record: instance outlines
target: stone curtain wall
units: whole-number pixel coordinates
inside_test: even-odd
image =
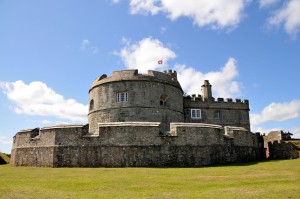
[[[160,136],[160,123],[152,122],[147,123],[139,122],[117,122],[119,123],[99,124],[99,134],[87,134],[87,128],[82,126],[62,127],[54,127],[40,130],[38,145],[29,135],[30,131],[17,133],[12,152],[12,164],[15,166],[39,166],[62,167],[111,167],[148,166],[152,167],[199,166],[256,160],[259,158],[258,146],[252,145],[244,146],[244,144],[234,145],[234,138],[224,134],[224,129],[219,125],[172,123],[170,136]],[[234,130],[234,135],[239,136],[250,132]],[[251,144],[253,137],[249,136],[245,136]],[[42,136],[42,134],[48,134],[48,137]]]

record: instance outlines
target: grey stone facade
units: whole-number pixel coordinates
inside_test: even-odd
[[[120,167],[151,166],[155,167],[174,166],[202,166],[254,160],[258,159],[260,155],[257,145],[257,139],[256,135],[249,132],[242,128],[229,128],[225,129],[219,125],[176,123],[171,123],[171,131],[169,136],[160,136],[160,127],[158,122],[114,122],[112,123],[103,123],[99,124],[99,134],[89,134],[86,126],[61,126],[49,127],[40,129],[39,134],[32,138],[32,130],[19,132],[14,139],[14,146],[12,152],[12,165],[17,166],[37,166],[60,167]],[[51,136],[51,142],[48,141]]]
[[[174,122],[199,123],[205,123],[216,124],[224,126],[234,126],[243,127],[250,131],[249,108],[249,101],[237,99],[236,100],[219,98],[216,101],[212,96],[212,86],[207,79],[202,86],[202,95],[183,96],[183,92],[179,82],[177,80],[177,75],[176,71],[165,71],[164,73],[155,71],[149,71],[148,74],[138,74],[138,70],[126,70],[122,71],[115,71],[110,78],[103,74],[94,81],[92,87],[89,91],[90,108],[88,118],[89,118],[90,132],[98,132],[98,122],[125,122],[130,121],[153,122],[161,122],[161,131],[169,131],[169,123]],[[200,109],[201,118],[191,118],[191,109]],[[126,93],[126,102],[117,102],[118,94]]]
[[[161,122],[161,131],[168,131],[170,122],[183,122],[183,91],[177,79],[177,75],[175,71],[163,73],[155,71],[151,71],[147,74],[138,74],[138,70],[127,70],[123,71],[114,71],[111,77],[102,76],[94,81],[92,87],[89,91],[90,110],[88,116],[90,128],[89,131],[96,133],[98,130],[98,122],[125,122],[130,121],[153,122]],[[118,94],[122,94],[126,92],[126,100],[118,102],[117,100]]]
[[[48,127],[37,129],[24,130],[17,133],[14,138],[12,151],[11,164],[15,166],[81,167],[114,167],[147,166],[159,167],[168,166],[199,166],[256,160],[261,157],[261,145],[259,135],[250,132],[249,109],[249,100],[237,100],[219,98],[215,100],[212,96],[211,84],[206,80],[202,87],[202,95],[197,95],[188,96],[184,94],[178,81],[176,71],[169,70],[164,72],[150,71],[146,74],[139,74],[137,70],[125,70],[123,71],[115,71],[110,78],[103,74],[94,81],[89,92],[89,104],[88,125],[73,125]]]

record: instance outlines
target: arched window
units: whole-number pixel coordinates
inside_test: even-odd
[[[166,106],[166,102],[168,98],[168,95],[164,94],[163,93],[160,97],[160,105],[162,106]]]
[[[94,109],[94,102],[93,98],[90,102],[89,109],[90,111]]]

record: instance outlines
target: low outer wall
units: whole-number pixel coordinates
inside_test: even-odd
[[[80,125],[69,125],[67,126],[63,126],[47,127],[40,129],[37,128],[35,129],[22,130],[15,135],[13,141],[13,146],[11,154],[11,165],[16,166],[40,166],[51,167],[55,166],[53,162],[54,158],[55,150],[61,144],[59,139],[60,135],[64,135],[64,142],[68,143],[68,145],[73,145],[70,138],[75,135],[78,137],[80,137],[87,132],[87,127]],[[78,140],[74,145],[78,145],[79,144]]]
[[[16,148],[12,149],[11,164],[13,166],[34,166],[49,167],[53,167],[53,160],[54,148],[55,147],[52,146],[48,147],[28,147]]]
[[[40,131],[40,138],[42,133],[48,133],[52,140],[48,145],[30,146],[19,145],[23,143],[30,143],[29,138],[22,137],[23,141],[19,140],[18,145],[14,143],[13,152],[14,159],[12,164],[16,166],[24,165],[29,166],[75,167],[162,167],[166,166],[171,167],[187,167],[202,166],[256,160],[260,157],[257,146],[234,146],[234,139],[224,135],[224,129],[220,126],[216,125],[172,123],[170,136],[161,136],[159,123],[152,122],[148,123],[129,122],[123,123],[99,124],[99,135],[92,135],[87,133],[88,129],[83,127],[49,128],[45,128]],[[18,133],[15,138],[16,140],[20,139],[22,134]],[[241,131],[238,135],[246,132]],[[40,143],[44,143],[41,138]]]
[[[188,167],[203,166],[221,164],[236,162],[241,162],[257,160],[259,156],[257,148],[251,147],[234,147],[218,145],[212,146],[173,146],[169,142],[165,142],[162,146],[108,146],[92,146],[76,147],[72,146],[55,148],[54,167],[167,167]]]

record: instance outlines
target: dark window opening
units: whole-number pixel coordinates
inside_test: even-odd
[[[213,115],[213,118],[216,119],[220,119],[221,114],[220,111],[215,111]]]
[[[167,98],[168,100],[168,95],[164,94],[163,93],[160,97],[160,105],[162,106],[166,106]]]
[[[93,98],[90,102],[89,111],[90,109],[90,111],[94,109],[94,101]]]

